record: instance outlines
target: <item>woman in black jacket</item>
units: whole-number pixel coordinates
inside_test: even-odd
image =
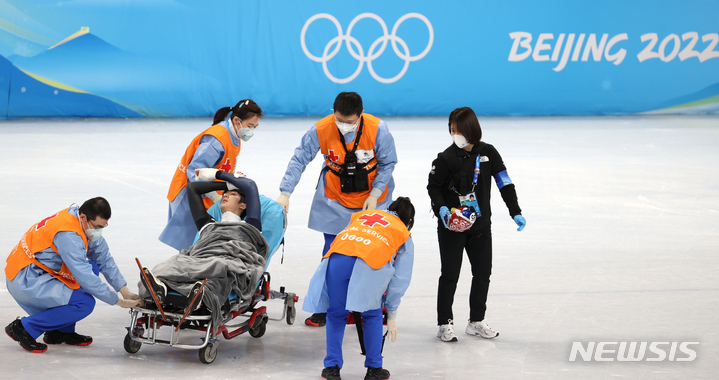
[[[454,143],[438,156],[433,162],[427,187],[434,212],[438,219],[437,229],[441,261],[441,275],[439,281],[437,308],[439,331],[437,336],[443,341],[451,342],[458,340],[453,328],[452,305],[465,249],[471,265],[473,277],[470,294],[470,318],[465,333],[490,339],[498,336],[498,332],[490,328],[484,321],[492,260],[491,216],[490,203],[491,178],[494,178],[511,216],[518,225],[519,232],[527,225],[517,201],[515,187],[508,175],[501,157],[494,147],[481,141],[482,133],[477,117],[470,107],[462,107],[454,110],[449,116],[449,131]],[[464,206],[471,209],[465,210],[464,217],[454,213],[454,209]],[[477,217],[465,217],[473,212]]]

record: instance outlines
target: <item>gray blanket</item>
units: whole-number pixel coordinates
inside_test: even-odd
[[[269,247],[262,235],[254,226],[246,223],[220,223],[207,224],[202,230],[198,241],[188,250],[184,250],[153,268],[151,272],[171,289],[188,296],[195,282],[208,279],[203,295],[203,302],[213,312],[213,331],[222,319],[221,308],[233,290],[243,300],[250,300],[255,292],[257,283],[263,274]],[[139,284],[140,296],[145,297],[151,296],[143,286]]]

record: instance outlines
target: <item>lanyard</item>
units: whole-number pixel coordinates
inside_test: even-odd
[[[478,181],[478,177],[480,173],[480,154],[478,154],[476,158],[476,162],[474,171],[473,184],[472,188],[472,192],[474,192],[474,190]]]

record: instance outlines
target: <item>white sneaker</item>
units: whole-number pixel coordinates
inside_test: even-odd
[[[477,335],[487,339],[495,338],[500,334],[489,326],[488,326],[486,322],[482,321],[476,322],[469,321],[465,331],[469,335],[473,335],[477,336]]]
[[[456,333],[454,331],[453,325],[453,321],[449,319],[448,324],[440,325],[438,330],[437,337],[441,340],[445,342],[454,342],[458,341]]]

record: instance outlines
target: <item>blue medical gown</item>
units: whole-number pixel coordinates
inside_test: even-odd
[[[308,224],[308,228],[331,235],[336,235],[344,229],[350,221],[353,213],[362,210],[348,208],[336,201],[325,196],[325,176],[327,169],[324,164],[312,202]],[[387,197],[381,202],[377,204],[377,209],[386,209],[392,202],[395,184],[392,175],[397,158],[394,140],[385,122],[382,119],[379,123],[374,149],[377,162],[377,175],[372,183],[371,195],[378,197],[389,187]],[[280,191],[292,193],[299,182],[302,174],[307,166],[316,156],[320,149],[320,145],[316,125],[315,125],[304,135],[299,146],[295,149],[294,154],[289,163],[280,185]],[[357,132],[352,132],[343,136],[348,143],[354,141]]]
[[[377,269],[373,269],[361,259],[356,260],[354,266],[348,287],[346,306],[347,310],[361,312],[377,309],[383,306],[383,295],[387,292],[384,301],[384,307],[388,308],[388,318],[395,318],[402,297],[409,286],[411,280],[414,257],[414,245],[411,236],[398,250],[392,261]],[[324,258],[315,272],[310,282],[308,293],[304,299],[302,309],[307,312],[314,313],[326,313],[329,305],[329,298],[327,290],[326,279],[329,258]]]
[[[109,248],[104,238],[100,238],[96,241],[89,241],[87,253],[82,238],[75,232],[64,231],[56,234],[53,241],[58,250],[57,254],[50,248],[35,253],[35,257],[48,268],[59,271],[64,262],[83,290],[106,303],[113,305],[117,303],[118,297],[117,292],[127,284],[110,253]],[[12,281],[6,279],[7,289],[19,305],[30,315],[55,307],[67,305],[73,292],[69,287],[34,264],[21,269]],[[109,284],[103,283],[99,276],[94,274],[92,265],[88,260],[94,261]],[[71,208],[67,211],[76,216],[78,216],[78,208]]]
[[[183,187],[177,196],[169,205],[167,225],[159,237],[160,241],[178,250],[188,249],[193,242],[193,238],[197,230],[196,226],[191,214],[187,197],[187,187]],[[211,135],[204,135],[201,139],[198,147],[191,161],[188,166],[186,171],[188,182],[195,182],[195,169],[210,168],[214,168],[219,162],[224,155],[224,148],[221,142]],[[231,143],[236,146],[239,146],[239,139],[230,133]],[[218,124],[223,126],[229,131],[229,124],[227,120]]]

